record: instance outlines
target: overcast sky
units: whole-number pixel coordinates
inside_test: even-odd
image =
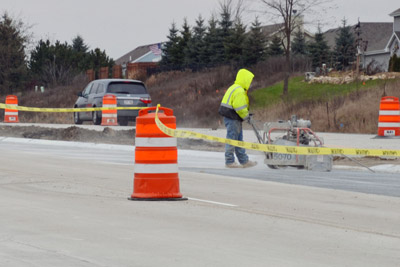
[[[98,47],[114,59],[118,58],[137,47],[143,45],[165,41],[172,22],[176,22],[179,29],[186,16],[191,27],[200,13],[207,20],[213,12],[218,14],[220,0],[115,0],[111,1],[91,0],[70,0],[66,1],[54,0],[1,0],[0,13],[8,12],[13,17],[21,19],[25,24],[32,25],[31,31],[35,41],[48,38],[52,41],[60,40],[70,42],[78,33],[92,49]],[[388,14],[400,7],[400,0],[382,0],[378,1],[358,0],[332,0],[327,13],[314,12],[313,21],[317,19],[321,21],[324,30],[341,26],[341,20],[345,17],[350,25],[355,24],[359,17],[361,22],[390,22],[394,20]],[[260,0],[245,0],[249,10],[243,14],[246,23],[252,22],[257,14],[264,25],[273,23],[270,18],[255,11],[266,7],[260,5]],[[309,25],[309,30],[315,33],[315,26]],[[305,20],[310,20],[306,15]]]

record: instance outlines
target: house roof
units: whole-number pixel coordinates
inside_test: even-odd
[[[157,43],[153,44],[149,44],[141,46],[140,46],[129,52],[119,58],[115,60],[115,64],[117,65],[121,65],[132,62],[141,57],[145,55],[151,51],[150,47],[154,45],[155,45],[159,44]]]
[[[272,34],[279,32],[283,32],[284,28],[284,23],[278,23],[280,24],[275,24],[263,26],[261,27],[261,31],[267,38],[271,37]],[[314,38],[314,35],[306,30],[304,30],[304,34],[309,37]]]
[[[284,27],[284,23],[279,23],[281,24],[275,24],[263,26],[261,28],[261,32],[267,37],[273,33],[280,31]]]
[[[393,23],[367,22],[360,22],[361,33],[360,37],[364,41],[368,41],[367,48],[366,52],[370,51],[381,50],[385,49],[386,46],[393,33]],[[340,32],[340,28],[336,28],[328,30],[324,33],[324,37],[327,42],[328,46],[332,49],[336,46],[336,39]],[[354,34],[355,34],[354,30],[356,25],[352,25],[354,26],[350,26]]]
[[[400,16],[400,8],[391,13],[388,15],[395,17]]]

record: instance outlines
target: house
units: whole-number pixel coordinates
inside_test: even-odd
[[[278,24],[274,24],[263,26],[261,27],[261,31],[264,36],[265,36],[268,42],[272,42],[270,41],[276,36],[278,36],[285,44],[284,31],[284,23],[280,23]],[[293,39],[295,35],[298,31],[301,31],[304,35],[305,41],[306,43],[311,41],[314,40],[314,34],[311,33],[305,29],[304,28],[304,21],[303,16],[298,16],[295,21],[296,27],[292,34],[292,36],[291,40],[293,41]]]
[[[126,54],[115,60],[115,64],[121,66],[123,75],[126,78],[133,79],[137,79],[142,77],[139,77],[145,74],[149,68],[154,68],[158,66],[158,62],[160,62],[162,53],[161,47],[162,43],[156,43],[140,46],[131,51]]]
[[[356,39],[360,38],[360,50],[359,50],[362,69],[363,68],[372,67],[381,69],[383,71],[388,71],[390,58],[395,53],[400,57],[399,45],[400,47],[400,8],[388,15],[394,17],[394,23],[376,22],[361,22],[358,24],[351,26]],[[341,28],[329,29],[324,33],[324,37],[328,45],[333,50],[336,44],[335,40],[339,34]],[[360,32],[359,38],[357,35],[356,31],[358,25]]]

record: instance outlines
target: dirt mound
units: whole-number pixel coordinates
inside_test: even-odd
[[[106,126],[103,131],[90,130],[74,126],[62,129],[31,126],[0,126],[0,136],[37,139],[56,140],[71,141],[88,142],[98,143],[119,144],[134,145],[135,131],[134,129],[130,130],[122,130],[116,131]]]
[[[62,129],[32,126],[0,126],[0,136],[7,137],[27,138],[34,139],[69,141],[84,142],[128,145],[135,145],[135,129],[127,130],[114,130],[106,126],[103,131],[90,130],[74,126]],[[224,144],[194,139],[178,139],[178,148],[183,149],[189,149],[213,151],[224,151]]]

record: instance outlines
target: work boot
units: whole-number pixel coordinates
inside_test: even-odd
[[[253,167],[257,165],[257,162],[253,161],[250,161],[250,160],[244,164],[242,164],[243,169],[244,168],[248,168]]]
[[[243,165],[239,165],[238,163],[234,162],[230,164],[228,164],[224,165],[228,168],[243,168]]]

